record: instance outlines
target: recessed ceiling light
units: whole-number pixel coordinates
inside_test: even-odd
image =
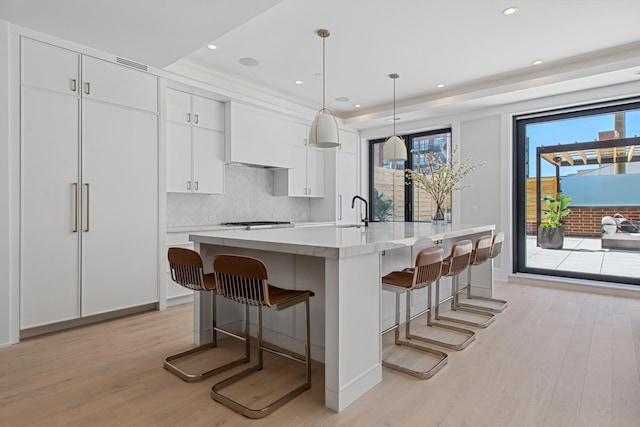
[[[217,46],[213,44],[209,44],[208,46],[207,44],[207,48],[211,50],[216,50],[217,48]]]
[[[259,65],[259,61],[253,58],[241,58],[239,61],[239,63],[245,66],[250,67],[254,67],[258,65]]]
[[[441,83],[439,84],[438,85],[437,83],[436,88],[443,88],[445,85]]]
[[[359,108],[362,106],[359,104],[355,104],[354,106],[355,108]]]
[[[339,97],[335,98],[335,101],[338,102],[348,102],[349,100],[349,98],[345,97]]]
[[[518,12],[518,8],[516,7],[508,7],[502,11],[502,14],[507,16],[512,15]]]
[[[541,60],[534,60],[532,63],[532,65],[539,65],[543,63],[543,61]]]
[[[303,83],[304,82],[300,80],[296,80],[295,83],[297,85],[302,85]]]

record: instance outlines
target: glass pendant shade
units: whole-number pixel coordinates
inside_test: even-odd
[[[406,161],[407,159],[407,152],[405,142],[402,138],[396,135],[393,135],[384,143],[383,148],[383,161],[387,162]]]
[[[311,126],[309,134],[309,145],[324,148],[331,148],[339,146],[339,133],[337,123],[334,116],[327,110],[322,109],[318,112]]]
[[[308,145],[323,148],[333,148],[339,146],[339,134],[337,122],[333,115],[325,106],[325,39],[331,34],[325,28],[317,31],[317,35],[323,39],[323,103],[322,108],[318,111],[312,124],[309,133]]]

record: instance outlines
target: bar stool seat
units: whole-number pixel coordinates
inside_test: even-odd
[[[465,303],[461,303],[457,301],[459,307],[463,307],[488,311],[496,313],[500,313],[506,309],[508,305],[507,301],[499,299],[473,295],[471,293],[471,267],[480,265],[489,260],[496,258],[501,252],[504,239],[504,233],[500,232],[492,236],[484,236],[477,239],[475,247],[471,255],[470,266],[468,270],[467,285],[459,291],[462,292],[466,289],[466,298],[470,300],[475,299],[489,302],[496,305],[491,306]]]
[[[471,326],[485,328],[495,320],[494,315],[485,311],[460,307],[455,304],[459,293],[459,275],[469,266],[473,244],[470,240],[462,240],[453,245],[450,255],[443,260],[442,272],[441,277],[452,277],[452,295],[446,300],[451,299],[451,311],[463,311],[471,313],[478,316],[487,318],[484,322],[476,322],[449,316],[442,316],[439,312],[439,306],[441,302],[439,299],[440,279],[437,280],[435,316],[436,320],[443,320],[451,322],[459,323]]]
[[[280,288],[269,284],[266,266],[259,259],[237,255],[219,255],[214,258],[213,268],[217,284],[217,291],[220,296],[245,305],[246,311],[245,322],[245,333],[248,338],[250,320],[248,306],[254,306],[258,307],[258,328],[257,332],[258,348],[258,363],[214,385],[211,389],[211,398],[249,418],[261,418],[271,413],[298,395],[311,387],[310,327],[309,316],[309,298],[315,294],[307,290],[293,290]],[[278,399],[261,408],[255,409],[250,408],[246,405],[223,394],[221,390],[263,368],[263,350],[305,365],[306,371],[306,381]],[[262,308],[266,306],[279,311],[301,303],[305,303],[306,335],[304,357],[291,353],[266,342],[262,338]],[[250,385],[253,389],[256,385]]]
[[[217,332],[245,341],[245,338],[216,327],[216,279],[213,273],[204,274],[202,258],[199,253],[189,249],[176,247],[168,249],[168,258],[172,280],[183,287],[198,292],[210,292],[212,296],[212,342],[169,356],[164,361],[164,368],[188,382],[197,382],[216,374],[244,363],[249,362],[250,358],[249,348],[245,346],[245,353],[242,357],[203,372],[189,372],[179,367],[174,362],[200,352],[217,347]]]
[[[416,257],[415,268],[408,268],[401,271],[394,271],[382,277],[382,289],[396,293],[395,304],[395,322],[393,327],[383,332],[383,335],[394,329],[394,341],[395,345],[406,347],[435,356],[438,360],[432,367],[425,371],[418,371],[383,359],[381,365],[408,374],[421,379],[428,379],[440,370],[448,362],[448,355],[441,351],[411,342],[410,324],[411,320],[410,307],[410,296],[412,291],[426,287],[430,296],[430,285],[439,277],[442,264],[443,252],[440,248],[434,247],[420,251]],[[405,323],[407,340],[400,340],[400,297],[401,293],[406,293],[406,319]]]

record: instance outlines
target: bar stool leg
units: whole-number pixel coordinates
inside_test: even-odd
[[[417,371],[388,361],[383,359],[381,364],[385,367],[399,371],[417,378],[424,379],[430,378],[438,372],[441,368],[447,364],[448,360],[448,355],[441,351],[400,339],[400,292],[394,291],[396,293],[395,304],[395,323],[393,327],[394,331],[394,341],[395,345],[407,347],[425,353],[438,357],[438,362],[426,371]],[[409,329],[411,320],[410,307],[410,292],[405,290],[406,296],[406,333],[409,334]],[[388,330],[382,333],[389,332]]]
[[[468,276],[467,274],[466,298],[470,300],[475,299],[485,301],[492,303],[499,304],[495,307],[458,302],[458,307],[472,308],[473,309],[488,311],[494,313],[499,313],[504,311],[508,306],[507,301],[499,299],[487,297],[477,296],[471,294],[471,267],[469,267]]]
[[[216,299],[215,294],[212,294],[212,339],[211,343],[207,343],[191,349],[166,357],[163,364],[164,368],[173,373],[186,382],[197,382],[226,370],[250,361],[250,350],[248,341],[245,337],[245,353],[242,357],[207,371],[199,373],[191,373],[182,369],[172,362],[202,351],[217,347],[217,331],[237,339],[243,339],[242,337],[217,327],[216,318]]]
[[[475,332],[470,330],[433,321],[432,316],[431,289],[431,283],[427,287],[427,326],[431,327],[435,327],[451,331],[461,335],[464,337],[463,341],[454,344],[448,342],[413,334],[407,329],[407,338],[416,340],[458,351],[462,350],[475,340]],[[435,319],[439,320],[440,288],[440,281],[439,278],[436,282],[436,291],[435,306],[433,309]]]
[[[481,328],[485,328],[495,321],[494,315],[485,311],[459,307],[456,304],[459,291],[459,275],[452,276],[452,296],[450,297],[451,301],[451,311],[462,311],[471,313],[486,318],[485,322],[477,322],[446,316],[440,316],[439,313],[436,317],[437,320],[443,320]]]

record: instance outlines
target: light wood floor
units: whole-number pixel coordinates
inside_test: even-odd
[[[477,330],[477,340],[462,352],[450,351],[450,362],[430,380],[418,380],[383,367],[383,382],[339,415],[324,408],[323,366],[314,364],[312,388],[264,420],[248,420],[210,399],[210,386],[228,373],[192,385],[182,381],[161,367],[163,358],[190,346],[192,308],[183,305],[161,312],[152,312],[30,339],[12,347],[0,349],[0,426],[406,426],[640,426],[640,300],[521,285],[497,283],[496,296],[509,300],[509,306],[487,330]],[[279,386],[301,374],[291,364],[266,357],[266,369],[238,394],[248,396],[262,383]]]

